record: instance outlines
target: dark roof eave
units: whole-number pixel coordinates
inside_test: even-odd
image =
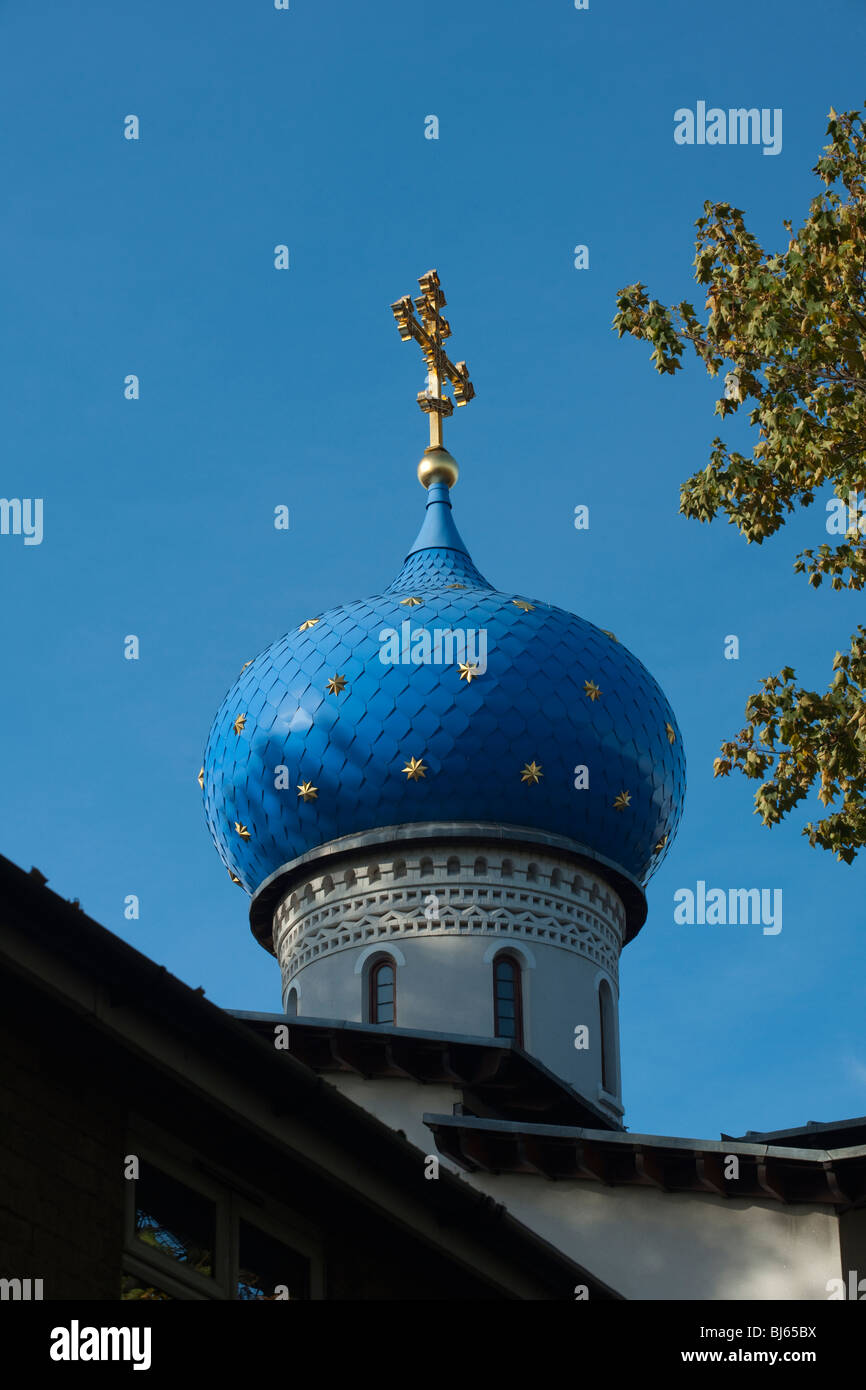
[[[737,1142],[731,1143],[610,1132],[580,1128],[483,1120],[470,1117],[424,1114],[424,1121],[433,1133],[439,1151],[466,1170],[499,1173],[534,1173],[558,1180],[588,1180],[613,1185],[652,1186],[668,1192],[692,1192],[800,1204],[830,1205],[845,1210],[866,1199],[866,1143],[837,1150],[819,1150]],[[731,1154],[739,1158],[739,1178],[726,1178],[726,1160]]]
[[[187,1037],[198,1049],[206,1048],[209,1062],[243,1077],[278,1100],[275,1110],[286,1116],[303,1111],[304,1119],[349,1149],[362,1153],[396,1184],[416,1194],[420,1151],[407,1139],[349,1099],[299,1061],[256,1036],[247,1027],[88,916],[81,908],[46,888],[47,879],[36,869],[29,873],[0,854],[0,930],[13,930],[59,959],[77,967],[108,990],[115,1015],[110,1024],[93,1010],[86,1011],[100,1031],[122,1036],[125,1009],[134,1005],[157,1017],[168,1031]],[[563,1279],[579,1279],[598,1289],[600,1297],[622,1297],[511,1216],[503,1205],[468,1186],[458,1177],[444,1170],[438,1183],[444,1221],[467,1225],[476,1238],[496,1246],[551,1287],[562,1287]],[[68,1006],[81,1011],[77,1001],[70,999]],[[22,969],[11,955],[10,967]]]
[[[854,1143],[861,1142],[866,1143],[866,1117],[861,1117],[829,1122],[809,1122],[805,1125],[774,1131],[747,1131],[743,1136],[732,1136],[722,1133],[721,1138],[723,1142],[736,1143],[743,1142],[776,1144],[781,1140],[791,1139],[816,1140],[800,1147],[813,1148],[823,1147],[823,1141],[837,1135],[842,1141],[841,1147],[849,1147]]]
[[[622,1126],[510,1040],[433,1032],[328,1019],[292,1018],[278,1014],[247,1014],[233,1010],[233,1016],[264,1036],[272,1036],[276,1023],[289,1026],[290,1052],[318,1073],[353,1071],[366,1076],[409,1076],[421,1083],[449,1081],[467,1088],[496,1108],[556,1116],[555,1123],[585,1123],[603,1130],[619,1130]]]

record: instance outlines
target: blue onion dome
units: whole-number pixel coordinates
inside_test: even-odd
[[[394,581],[381,593],[317,613],[301,614],[291,629],[245,666],[219,708],[208,739],[200,781],[210,833],[232,878],[252,894],[286,863],[341,836],[412,823],[484,822],[561,836],[591,859],[607,863],[642,886],[668,851],[681,817],[686,782],[682,738],[665,695],[640,661],[610,633],[535,596],[496,590],[476,569],[453,521],[449,490],[457,471],[448,453],[428,449],[418,473],[428,488],[425,518],[419,535]]]

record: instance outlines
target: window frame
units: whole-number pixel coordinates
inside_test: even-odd
[[[517,1046],[524,1047],[523,968],[519,957],[512,951],[505,949],[497,952],[492,962],[493,1012],[494,1037],[501,1038],[505,1041],[513,1041]],[[499,1001],[497,991],[497,969],[499,965],[506,962],[510,964],[514,972],[515,1034],[513,1039],[497,1032],[499,1024]]]
[[[395,958],[386,953],[377,956],[370,962],[367,974],[367,995],[368,1021],[373,1025],[396,1026],[397,1014],[397,964]],[[378,1018],[377,984],[379,972],[386,966],[390,967],[392,974],[393,988],[392,1019],[385,1021]]]
[[[615,1007],[613,992],[609,982],[602,977],[598,983],[597,989],[601,1061],[600,1075],[601,1089],[605,1094],[615,1098],[619,1095],[619,1082],[616,1037],[617,1033]]]
[[[142,1242],[135,1234],[135,1181],[124,1179],[124,1226],[121,1263],[122,1271],[144,1278],[179,1300],[208,1301],[253,1301],[237,1299],[237,1288],[240,1265],[240,1223],[242,1219],[309,1261],[309,1301],[324,1299],[325,1277],[322,1241],[314,1228],[247,1183],[245,1179],[206,1163],[190,1147],[168,1135],[164,1135],[139,1118],[126,1137],[126,1154],[133,1154],[214,1203],[216,1211],[212,1276],[205,1276]]]

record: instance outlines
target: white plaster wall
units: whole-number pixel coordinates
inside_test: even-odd
[[[667,1193],[654,1188],[606,1186],[587,1181],[549,1181],[540,1176],[469,1174],[457,1169],[464,1180],[504,1205],[510,1214],[630,1300],[826,1300],[826,1281],[842,1274],[838,1219],[833,1208],[719,1197],[709,1193]],[[411,1081],[338,1077],[338,1088],[394,1129],[400,1129],[425,1154],[436,1153],[433,1135],[420,1119],[423,1113],[451,1114],[457,1091],[449,1086],[424,1086]]]
[[[434,1155],[439,1158],[440,1166],[462,1175],[463,1170],[438,1153],[432,1134],[421,1118],[424,1113],[452,1114],[454,1102],[459,1101],[462,1088],[446,1084],[431,1083],[423,1085],[412,1080],[399,1078],[368,1079],[349,1073],[328,1073],[326,1079],[350,1100],[373,1114],[396,1131],[401,1130],[409,1142],[417,1146],[424,1155]]]
[[[507,844],[493,852],[479,843],[444,847],[432,842],[420,848],[384,855],[361,848],[330,874],[313,862],[306,881],[297,882],[276,907],[273,936],[283,978],[284,1007],[292,989],[298,992],[298,1016],[365,1022],[365,982],[360,967],[375,949],[391,954],[397,962],[397,1027],[492,1037],[494,1028],[492,961],[497,949],[510,948],[522,961],[524,1044],[527,1051],[590,1099],[621,1115],[618,1017],[613,1027],[612,1053],[617,1083],[611,1099],[601,1093],[601,1051],[598,982],[607,978],[618,1015],[618,962],[626,916],[618,895],[597,875],[572,865],[541,847],[530,851]],[[588,1046],[575,1047],[575,1029],[586,1027]],[[437,905],[435,920],[424,908],[434,897]]]
[[[571,952],[535,941],[531,945],[510,939],[507,933],[490,932],[467,938],[444,934],[425,938],[400,936],[399,951],[405,962],[397,965],[397,1027],[493,1038],[494,1022],[491,945],[528,950],[522,969],[525,1049],[590,1100],[598,1102],[601,1077],[600,1031],[597,982],[601,971],[595,963]],[[300,970],[290,983],[299,993],[299,1015],[363,1022],[364,974],[355,970],[364,947],[358,946],[335,951]],[[589,1047],[575,1048],[575,1027],[587,1025]],[[615,981],[605,974],[610,982],[615,1003],[617,997]],[[389,951],[388,940],[381,942],[381,951]]]
[[[838,1218],[832,1208],[724,1198],[710,1194],[668,1193],[653,1188],[611,1187],[575,1181],[553,1182],[530,1175],[474,1175],[466,1175],[466,1180],[504,1204],[511,1214],[628,1298],[648,1300],[827,1300],[826,1280],[841,1275]]]

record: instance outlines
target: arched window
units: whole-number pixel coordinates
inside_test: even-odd
[[[562,877],[561,870],[557,867],[553,869],[551,876],[551,887],[556,888],[561,887],[562,881]]]
[[[614,1003],[611,988],[606,980],[601,980],[599,987],[599,1018],[601,1045],[601,1079],[604,1090],[611,1094],[616,1095],[618,1091],[616,1068],[616,1037]]]
[[[327,874],[322,878],[321,889],[324,894],[330,894],[334,888],[334,883],[331,875]]]
[[[389,957],[383,957],[374,963],[369,973],[369,1010],[370,1022],[374,1024],[394,1024],[396,1020],[396,973],[394,961]]]
[[[353,887],[356,881],[356,876],[355,872],[352,868],[348,868],[344,876],[344,883],[347,888]]]
[[[289,993],[286,1008],[286,1013],[288,1017],[297,1017],[298,1013],[298,993],[296,988],[292,988]]]
[[[393,877],[396,878],[402,877],[406,875],[406,861],[402,859],[397,859],[393,865]]]
[[[447,874],[450,876],[455,876],[460,874],[460,860],[455,856],[451,856],[447,862]]]
[[[494,1019],[494,1036],[512,1039],[521,1046],[523,1042],[522,996],[520,965],[512,955],[505,953],[497,955],[493,963]]]
[[[478,877],[482,877],[486,876],[487,870],[487,860],[483,857],[479,857],[475,859],[474,868],[474,876]]]
[[[502,862],[500,872],[501,878],[506,879],[506,878],[510,879],[513,875],[513,865],[511,859],[504,859]]]
[[[430,877],[433,873],[433,858],[425,857],[421,859],[420,866],[420,877]]]
[[[528,865],[526,872],[526,879],[530,882],[537,882],[539,876],[538,865],[533,862]]]

